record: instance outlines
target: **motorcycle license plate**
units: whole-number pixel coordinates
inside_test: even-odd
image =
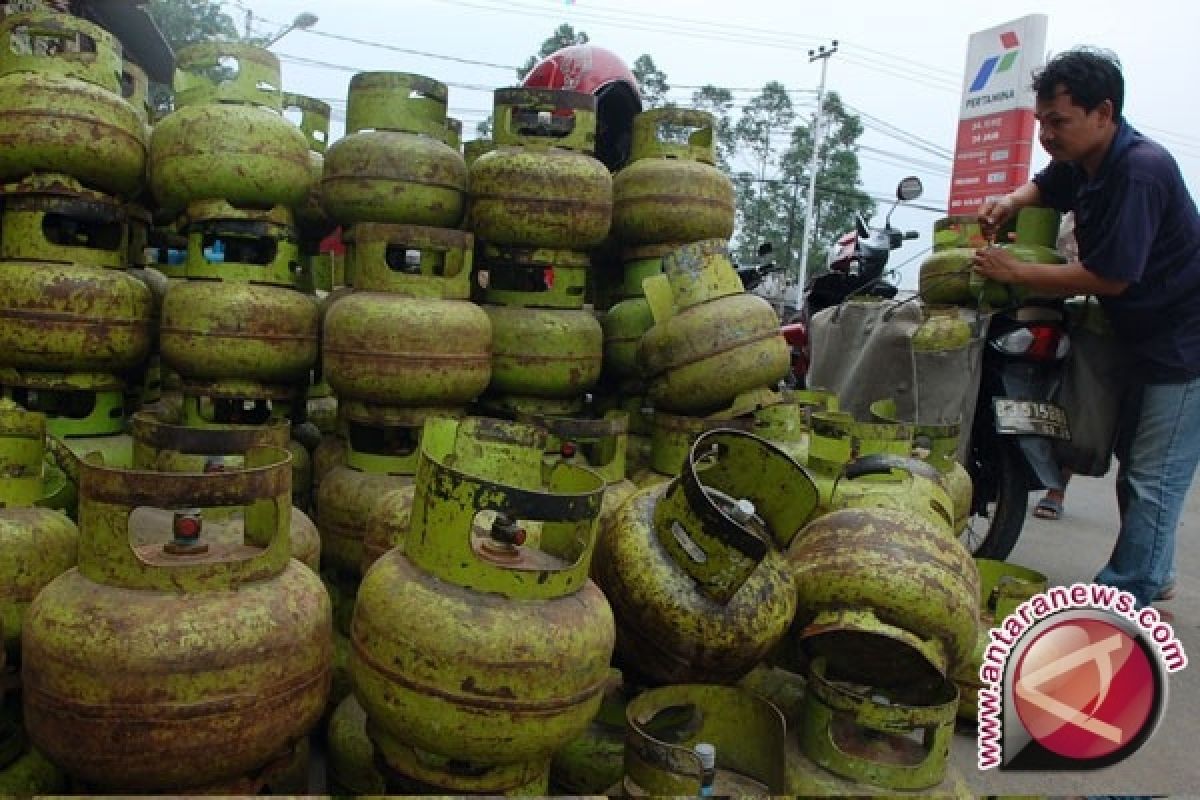
[[[1051,403],[1032,401],[1014,400],[1006,398],[995,398],[993,402],[997,432],[1003,434],[1027,434],[1044,436],[1064,440],[1070,440],[1070,433],[1066,413],[1059,407]]]

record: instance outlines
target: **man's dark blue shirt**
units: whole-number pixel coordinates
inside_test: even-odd
[[[1163,147],[1141,135],[1122,119],[1114,140],[1095,176],[1090,179],[1078,164],[1054,161],[1034,177],[1044,204],[1062,211],[1074,211],[1080,262],[1091,272],[1104,278],[1130,282],[1120,295],[1100,298],[1116,334],[1129,345],[1142,379],[1151,382],[1180,382],[1200,375],[1200,217],[1174,159]]]

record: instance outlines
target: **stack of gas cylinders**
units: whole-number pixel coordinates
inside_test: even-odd
[[[7,142],[0,153],[0,577],[0,617],[7,668],[0,675],[0,687],[10,690],[0,701],[0,794],[65,791],[66,775],[31,743],[20,709],[26,693],[19,676],[24,659],[21,644],[30,604],[51,582],[76,564],[77,528],[63,512],[74,510],[76,487],[70,475],[73,448],[102,460],[127,464],[131,456],[130,438],[122,433],[127,397],[136,395],[153,337],[153,299],[149,287],[128,271],[127,207],[142,190],[146,160],[147,120],[144,103],[122,97],[123,67],[118,43],[108,32],[68,15],[45,11],[10,14],[0,21],[0,136]],[[58,442],[66,472],[47,453],[47,441]]]
[[[947,761],[949,736],[978,653],[981,614],[997,617],[1038,578],[1001,565],[980,571],[957,539],[971,504],[954,426],[914,426],[884,397],[863,421],[841,411],[832,393],[779,391],[790,357],[773,308],[744,291],[726,250],[733,226],[733,186],[715,164],[712,117],[680,108],[649,111],[635,118],[631,162],[614,176],[594,156],[597,102],[591,94],[523,88],[495,92],[495,138],[465,159],[444,83],[403,72],[361,72],[350,82],[344,138],[329,144],[327,104],[281,91],[278,61],[263,49],[209,42],[180,51],[174,111],[153,126],[119,94],[120,59],[105,33],[67,16],[15,17],[25,36],[94,39],[88,60],[0,47],[0,135],[29,144],[0,152],[4,213],[0,249],[0,609],[5,668],[24,677],[0,720],[0,771],[15,762],[58,781],[16,784],[47,792],[307,792],[308,736],[322,721],[330,790],[348,793],[894,794],[966,791]],[[144,394],[159,318],[158,348],[180,396],[124,418]],[[146,259],[148,237],[186,246],[169,285]],[[288,427],[319,407],[313,470]],[[64,476],[42,454],[79,433],[88,443]],[[83,136],[55,123],[65,96],[106,136]],[[320,244],[336,227],[345,249],[343,287]],[[76,490],[80,531],[50,505],[66,505]],[[122,435],[120,459],[90,440]],[[317,532],[297,507],[313,501]]]
[[[487,387],[491,374],[492,326],[486,314],[470,300],[474,244],[472,235],[460,228],[466,208],[467,168],[447,116],[447,86],[426,77],[402,73],[360,73],[351,80],[347,105],[346,136],[328,150],[320,191],[321,205],[344,230],[346,286],[327,298],[324,311],[322,354],[324,375],[337,396],[340,439],[332,442],[333,458],[323,459],[316,500],[318,525],[324,545],[326,581],[335,600],[340,669],[344,667],[353,601],[368,556],[365,544],[369,515],[387,496],[405,516],[411,501],[423,426],[432,417],[457,417]],[[377,528],[381,540],[371,545],[371,560],[392,546],[385,531]],[[335,696],[349,691],[342,672]]]
[[[70,15],[31,11],[6,17],[0,24],[0,127],[7,142],[0,157],[0,348],[0,392],[25,407],[47,413],[49,431],[79,453],[98,452],[109,463],[129,465],[130,443],[122,428],[128,405],[138,402],[154,337],[154,296],[148,285],[129,272],[129,208],[143,190],[147,158],[148,121],[144,99],[122,97],[122,73],[132,76],[135,68],[122,66],[120,44],[106,31]]]
[[[1,789],[18,794],[66,791],[301,791],[307,786],[308,734],[325,707],[332,661],[330,605],[315,572],[320,547],[314,526],[292,509],[293,467],[286,415],[307,384],[317,351],[317,305],[299,291],[292,208],[305,198],[313,181],[305,136],[280,114],[279,63],[266,52],[232,45],[202,45],[180,52],[177,109],[149,132],[145,76],[121,61],[119,45],[107,32],[69,15],[40,12],[7,17],[0,26],[6,44],[0,74],[0,125],[13,144],[0,158],[4,203],[0,336],[3,340],[3,533],[0,537],[4,631],[23,645],[5,658],[19,673],[20,700],[6,699]],[[146,261],[152,214],[174,220],[189,249],[173,285]],[[155,333],[168,366],[179,376],[183,399],[131,413],[153,395]],[[79,540],[67,518],[34,505],[62,506],[79,516]],[[42,465],[46,440],[66,473]]]

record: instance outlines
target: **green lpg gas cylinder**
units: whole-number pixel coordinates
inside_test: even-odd
[[[739,678],[755,666],[784,637],[795,612],[795,586],[781,551],[816,510],[817,491],[803,469],[777,448],[752,435],[730,430],[716,430],[696,438],[679,479],[639,491],[620,508],[613,524],[603,533],[592,569],[612,604],[618,627],[617,652],[622,666],[657,683],[696,681],[729,682]]]
[[[0,399],[0,635],[0,662],[6,655],[12,664],[18,664],[23,622],[29,606],[37,594],[56,577],[75,565],[78,533],[74,524],[61,512],[38,506],[45,495],[45,418],[41,415],[23,410],[10,401]],[[0,668],[0,682],[4,672]]]
[[[469,301],[473,240],[470,234],[453,230],[408,226],[365,223],[354,226],[347,236],[354,268],[354,291],[339,295],[326,310],[324,322],[323,363],[325,377],[341,398],[379,405],[404,406],[457,406],[472,401],[487,387],[491,375],[492,325],[484,311]]]
[[[826,656],[831,666],[847,679],[877,687],[904,686],[933,676],[949,674],[969,656],[975,643],[978,614],[978,572],[970,556],[947,528],[911,511],[892,508],[846,508],[816,518],[793,541],[787,555],[799,595],[796,628],[800,640],[812,652]]]
[[[145,178],[147,151],[145,124],[133,106],[121,97],[121,47],[115,36],[98,26],[75,16],[40,11],[12,14],[0,21],[0,182],[12,181],[38,171],[67,174],[98,190],[128,197],[138,193]],[[33,46],[20,47],[16,40],[24,35]],[[78,44],[84,41],[91,43],[85,50]]]
[[[242,776],[263,775],[317,723],[329,692],[332,626],[328,596],[315,573],[289,557],[290,470],[285,450],[266,448],[249,452],[244,469],[211,474],[138,472],[81,464],[80,517],[83,523],[78,566],[56,579],[40,593],[27,614],[23,658],[25,722],[32,742],[85,786],[117,792],[172,792],[238,782]],[[245,543],[237,546],[206,542],[202,523],[187,508],[228,506],[245,508]],[[170,543],[136,547],[130,541],[129,516],[143,506],[175,508]]]
[[[300,384],[306,382],[318,356],[319,306],[314,298],[297,290],[295,270],[298,260],[290,212],[283,208],[264,212],[236,210],[222,201],[191,206],[187,274],[189,280],[171,284],[163,304],[160,345],[164,362],[187,379],[206,381],[254,381],[266,384]],[[217,237],[226,247],[226,258],[211,262],[205,252],[210,241]]]
[[[790,731],[787,761],[789,791],[805,796],[845,795],[903,797],[910,796],[963,797],[963,778],[949,764],[957,691],[953,683],[945,679],[931,684],[886,689],[867,687],[836,674],[823,658],[816,658],[809,669],[802,714],[796,730]]]
[[[1000,306],[1023,300],[1026,290],[989,281],[974,272],[972,262],[976,249],[988,245],[977,216],[953,216],[937,221],[934,228],[934,252],[920,265],[919,292],[925,302],[933,304],[956,304]],[[1059,224],[1059,212],[1047,208],[1029,207],[1019,210],[1017,217],[996,232],[995,244],[1010,250],[1018,260],[1030,263],[1063,263],[1064,259],[1055,250]]]
[[[536,491],[480,477],[470,468],[458,469],[458,439],[494,423],[486,421],[433,419],[426,424],[411,520],[402,552],[396,548],[377,560],[360,585],[353,621],[351,670],[356,692],[368,715],[368,732],[389,769],[427,783],[430,770],[442,776],[436,785],[500,792],[536,778],[544,786],[552,752],[584,731],[597,712],[607,680],[614,637],[612,614],[602,592],[587,579],[604,484],[595,472],[560,462]],[[526,525],[540,521],[540,549],[530,546]],[[496,781],[490,786],[471,780],[470,767]]]
[[[750,389],[775,386],[790,370],[790,347],[779,332],[779,319],[773,308],[761,297],[745,293],[728,257],[726,243],[722,240],[707,240],[678,248],[663,259],[665,274],[643,281],[656,324],[642,336],[638,358],[649,383],[649,396],[656,408],[683,414],[706,414],[728,405],[739,394]]]
[[[683,684],[652,689],[631,700],[626,709],[626,749],[623,779],[608,792],[633,797],[658,796],[717,796],[765,796],[786,794],[785,744],[788,734],[783,714],[769,702],[742,688],[700,684]]]
[[[344,225],[371,222],[450,228],[457,228],[464,214],[468,171],[462,154],[445,142],[448,91],[446,85],[423,76],[393,72],[363,72],[351,78],[346,113],[346,136],[332,145],[326,155],[321,187],[322,205],[332,218]]]
[[[478,157],[471,165],[469,227],[478,237],[491,245],[584,251],[598,246],[609,232],[612,214],[612,179],[606,167],[594,157],[596,127],[596,99],[592,94],[544,89],[516,88],[495,91],[495,149]]]
[[[175,85],[175,110],[155,125],[150,142],[149,179],[154,194],[163,210],[179,212],[195,201],[222,199],[235,206],[261,208],[302,206],[311,190],[312,176],[308,143],[302,131],[282,116],[281,72],[278,58],[264,48],[233,42],[210,41],[187,46],[178,52]]]
[[[603,357],[603,332],[599,323],[589,310],[529,308],[490,305],[483,307],[492,323],[493,341],[492,371],[489,394],[565,401],[580,397],[596,385],[599,379]]]
[[[82,187],[76,181],[48,176],[34,176],[10,186],[0,231],[0,365],[33,370],[117,372],[139,367],[150,351],[153,337],[154,299],[146,285],[125,271],[128,242],[125,206]]]
[[[613,185],[613,232],[622,243],[632,246],[731,238],[734,228],[734,189],[729,177],[715,166],[714,117],[705,111],[677,108],[661,108],[643,112],[634,117],[631,162],[616,175]]]

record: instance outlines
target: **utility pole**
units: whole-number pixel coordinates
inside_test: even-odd
[[[819,161],[819,153],[822,137],[821,125],[828,59],[838,51],[838,40],[833,40],[828,48],[823,45],[814,50],[808,50],[810,63],[820,59],[822,64],[812,131],[812,153],[809,170],[810,174],[799,269],[799,281],[797,293],[797,307],[802,299],[808,271],[807,265],[814,218],[816,180]]]
[[[245,29],[244,38],[248,40],[252,38],[253,19],[254,15],[252,9],[246,9],[245,16]]]

